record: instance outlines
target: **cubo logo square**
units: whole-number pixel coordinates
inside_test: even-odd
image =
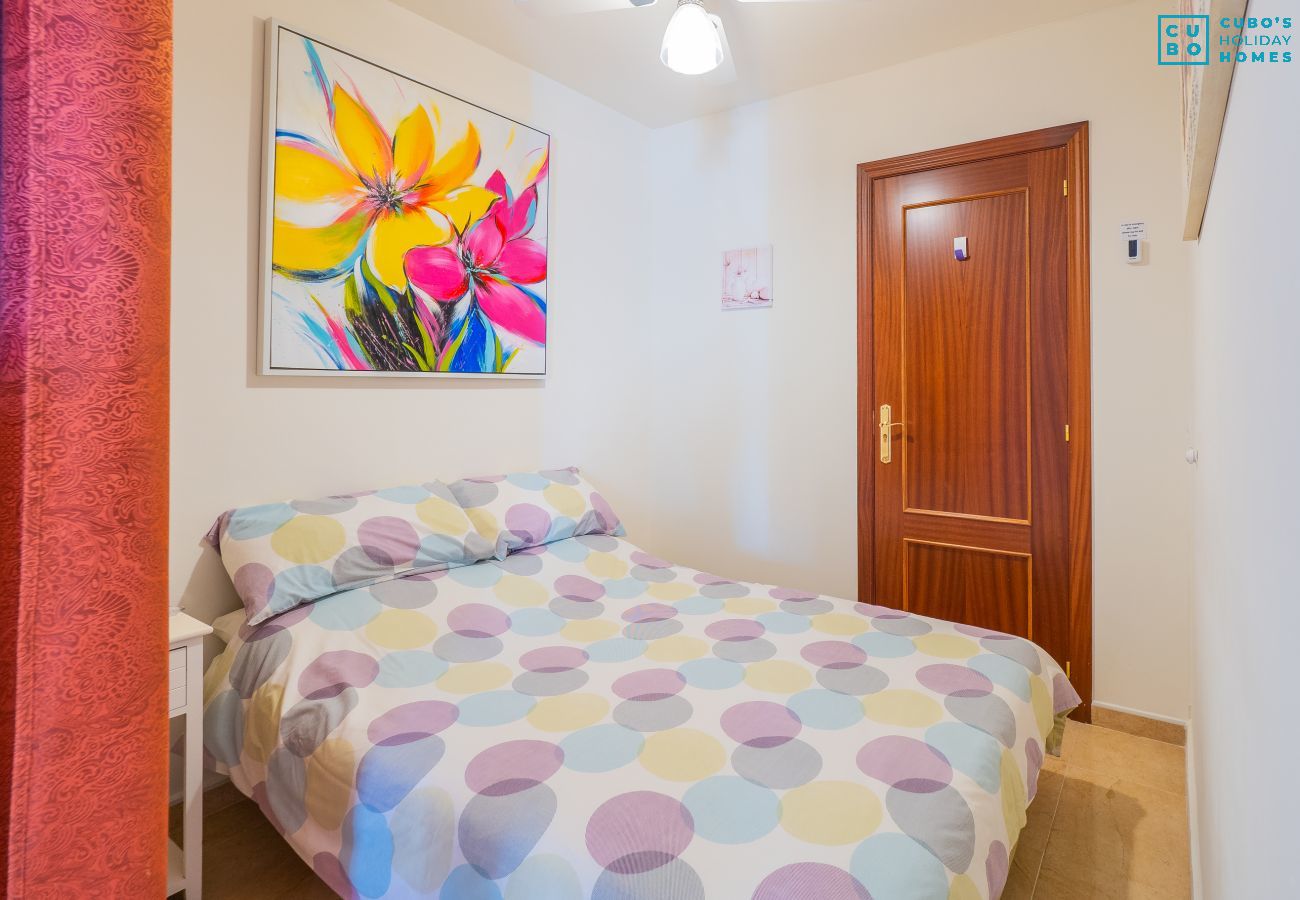
[[[1158,65],[1209,65],[1209,15],[1159,15],[1158,20]]]

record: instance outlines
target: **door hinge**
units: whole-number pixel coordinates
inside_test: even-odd
[[[1068,196],[1068,179],[1063,179],[1063,196]]]
[[[1070,427],[1068,423],[1065,426],[1065,441],[1068,443],[1070,440]]]
[[[1067,659],[1065,667],[1065,673],[1068,681],[1071,677],[1071,663]]]

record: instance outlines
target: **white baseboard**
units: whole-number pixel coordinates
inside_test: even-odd
[[[1094,700],[1092,706],[1116,712],[1137,716],[1171,724],[1187,727],[1187,720],[1123,706],[1116,704]]]
[[[1186,727],[1185,752],[1188,812],[1189,842],[1192,894],[1193,900],[1202,900],[1203,894],[1201,875],[1198,821],[1198,809],[1195,758],[1195,744],[1193,723],[1189,718]]]

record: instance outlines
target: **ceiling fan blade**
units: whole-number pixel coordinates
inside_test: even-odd
[[[657,0],[514,0],[516,6],[525,11],[538,16],[552,16],[596,12],[652,6]]]

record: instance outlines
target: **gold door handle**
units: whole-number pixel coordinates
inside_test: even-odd
[[[880,462],[888,465],[892,460],[892,436],[894,428],[902,428],[904,423],[892,421],[892,409],[890,405],[884,403],[880,408],[879,419]]]

